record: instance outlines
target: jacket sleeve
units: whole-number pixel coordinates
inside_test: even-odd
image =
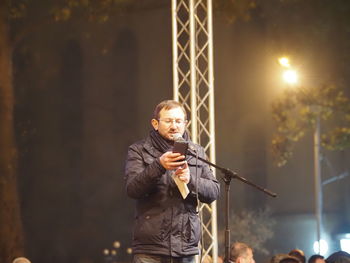
[[[160,163],[159,158],[155,158],[147,155],[148,160],[145,161],[142,153],[142,149],[139,148],[143,147],[135,144],[129,147],[126,162],[125,171],[126,187],[126,191],[128,196],[135,199],[139,199],[144,197],[151,193],[155,188],[157,182],[161,176],[165,173],[165,169]]]
[[[214,201],[219,197],[220,191],[220,185],[218,181],[214,176],[212,171],[209,166],[209,165],[199,160],[198,159],[198,164],[203,168],[198,170],[198,180],[196,180],[196,174],[195,170],[191,176],[191,180],[189,186],[193,195],[196,195],[197,187],[197,181],[198,183],[198,197],[201,202],[206,203],[210,203]],[[206,158],[206,156],[203,148],[201,147],[198,149],[200,158]]]

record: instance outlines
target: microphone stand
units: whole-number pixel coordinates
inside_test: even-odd
[[[272,197],[276,197],[277,195],[278,194],[272,192],[267,189],[263,188],[252,182],[243,177],[239,176],[236,172],[231,171],[230,169],[221,167],[207,160],[196,155],[188,150],[187,154],[199,159],[200,160],[217,169],[221,171],[223,174],[222,178],[225,183],[225,263],[229,263],[230,253],[230,240],[229,217],[229,202],[230,184],[232,179],[236,179],[255,188],[260,191]]]

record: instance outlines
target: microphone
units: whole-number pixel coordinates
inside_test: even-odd
[[[173,152],[181,153],[182,155],[186,155],[188,148],[189,143],[185,141],[181,134],[177,133],[173,135],[174,143]]]
[[[173,152],[181,153],[182,155],[186,155],[188,147],[188,142],[187,142],[182,138],[181,134],[177,133],[173,135],[174,143]],[[176,176],[174,171],[172,171],[172,177],[179,190],[181,195],[183,199],[186,199],[190,191],[189,190],[187,184],[182,181]]]
[[[185,141],[181,134],[180,133],[176,133],[172,135],[172,136],[175,142],[176,141],[182,141],[180,140]]]
[[[196,152],[196,147],[195,147],[193,142],[185,140],[180,133],[175,133],[174,135],[173,133],[174,145],[173,152],[178,152],[184,155],[187,153],[191,155],[192,155],[192,152],[189,150]]]

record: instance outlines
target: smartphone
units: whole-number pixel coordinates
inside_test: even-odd
[[[184,141],[184,142],[175,141],[174,143],[173,152],[180,153],[182,155],[186,155],[188,147],[188,143]]]

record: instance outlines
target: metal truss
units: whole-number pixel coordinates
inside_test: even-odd
[[[173,68],[173,87],[174,99],[182,103],[186,109],[190,114],[188,130],[193,141],[203,146],[207,154],[210,161],[215,163],[215,154],[214,99],[213,70],[213,49],[212,16],[212,0],[172,0]],[[210,205],[204,204],[200,204],[200,215],[202,219],[202,240],[201,244],[202,252],[202,260],[208,256],[212,257],[214,263],[217,263],[218,253],[216,201]]]

